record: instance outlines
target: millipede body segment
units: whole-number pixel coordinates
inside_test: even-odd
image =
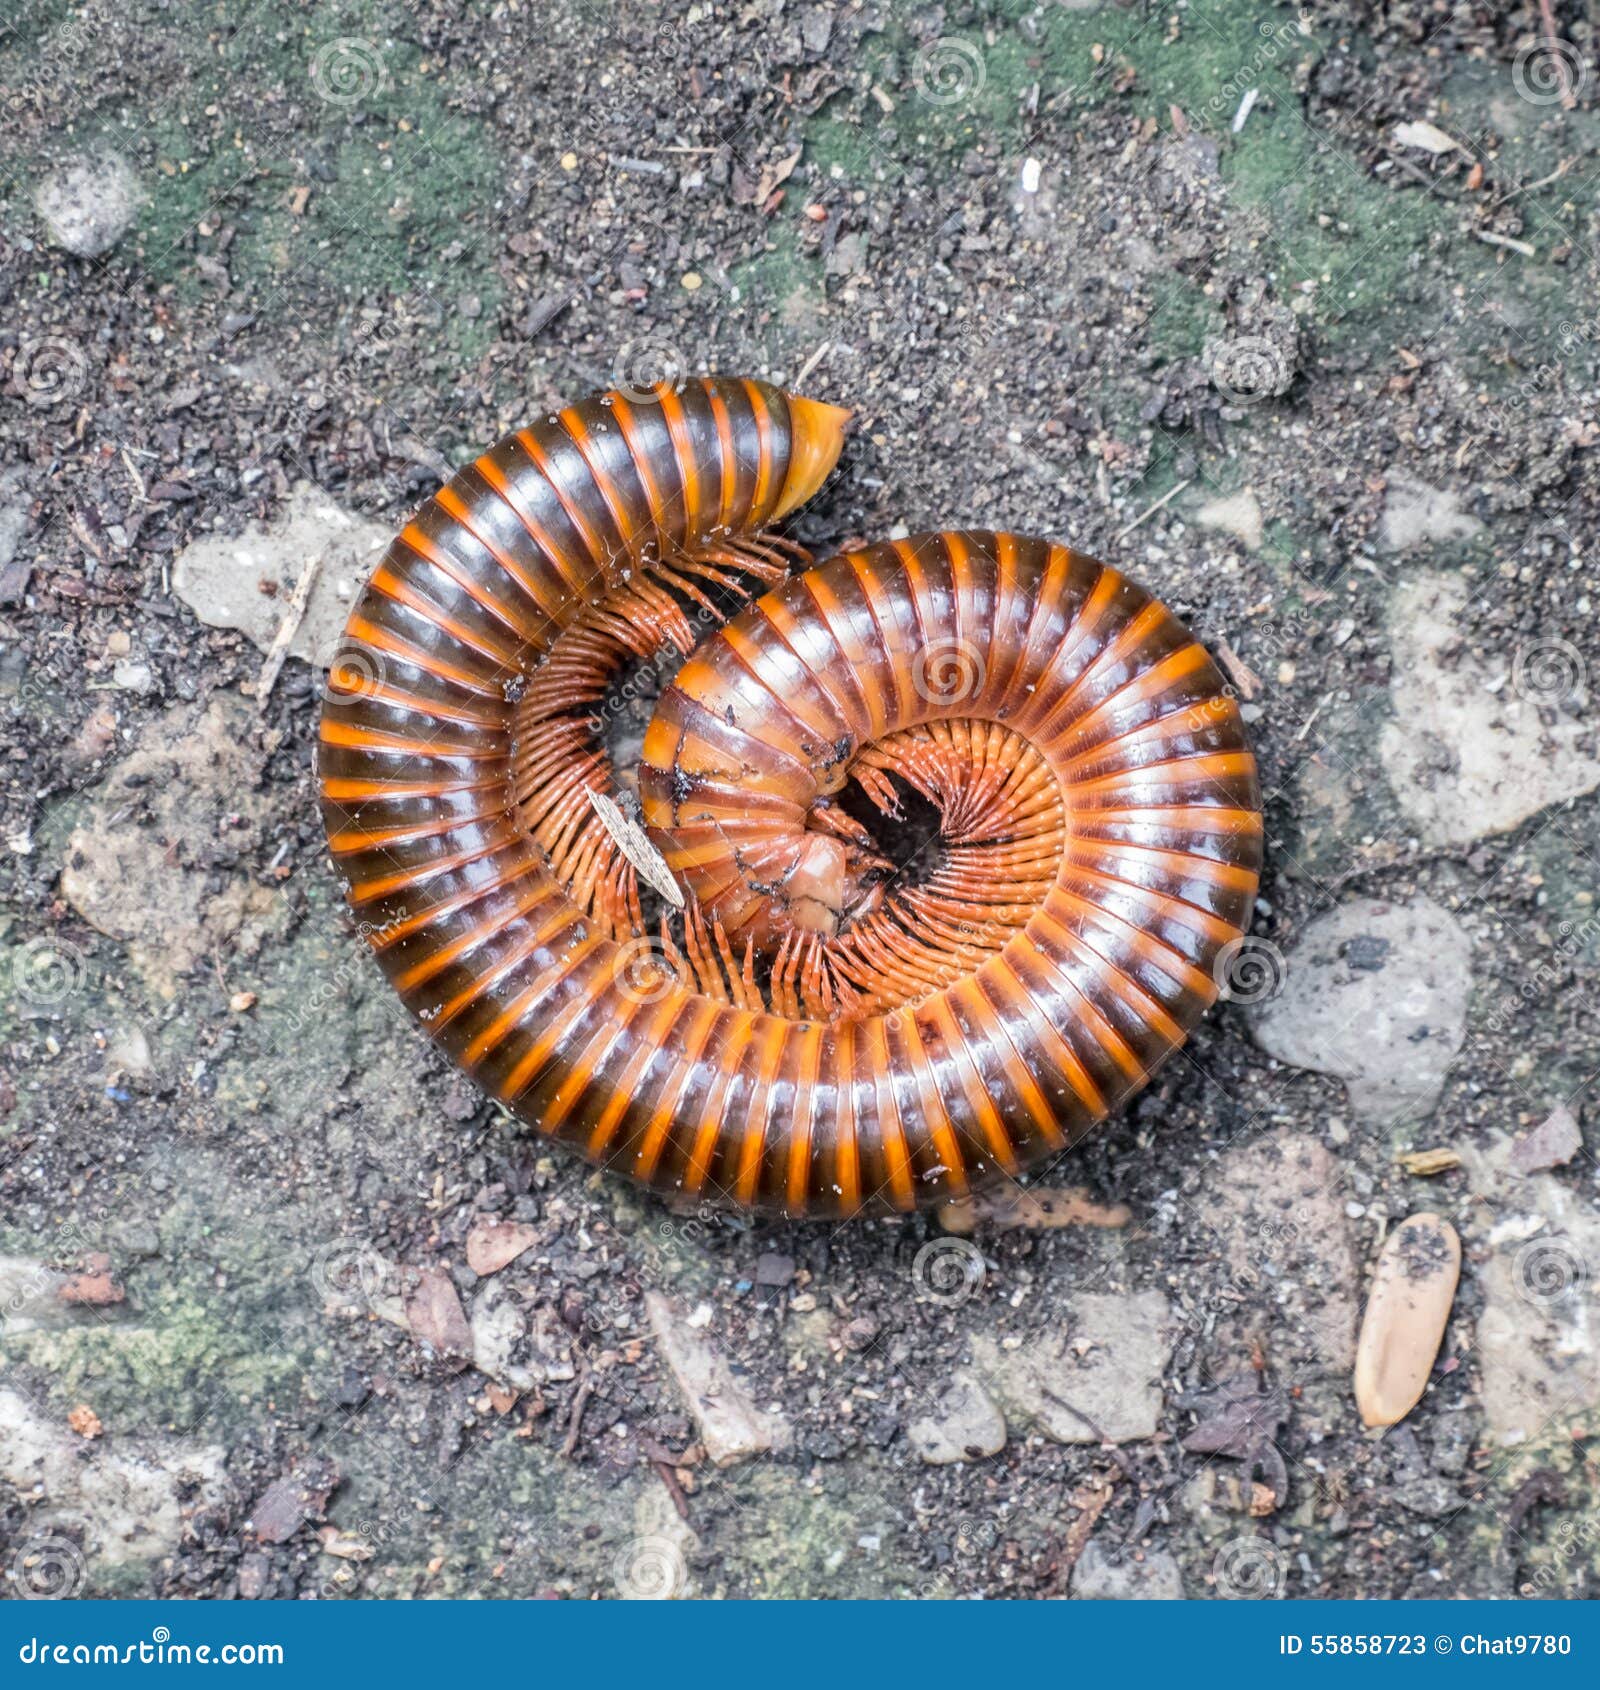
[[[458,474],[399,534],[355,609],[330,677],[318,763],[331,849],[386,974],[434,1039],[481,1085],[539,1131],[661,1192],[795,1215],[841,1216],[938,1202],[1063,1149],[1142,1086],[1218,994],[1213,965],[1248,924],[1262,849],[1258,781],[1239,715],[1211,659],[1165,607],[1110,567],[1046,540],[973,531],[928,534],[841,554],[818,565],[769,526],[812,495],[838,459],[847,414],[754,381],[711,378],[646,393],[600,395],[511,437]],[[684,897],[681,912],[650,889],[639,845],[617,837],[588,797],[594,790],[632,807]],[[937,819],[936,833],[910,844],[894,822],[913,803]]]

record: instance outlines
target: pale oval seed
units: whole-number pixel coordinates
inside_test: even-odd
[[[1354,1379],[1355,1397],[1365,1426],[1391,1426],[1405,1417],[1421,1398],[1444,1334],[1459,1277],[1460,1242],[1454,1227],[1435,1214],[1421,1213],[1402,1222],[1388,1238],[1378,1259],[1358,1341]]]

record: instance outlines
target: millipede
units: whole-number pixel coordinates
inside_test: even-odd
[[[710,377],[594,396],[515,433],[455,475],[397,535],[356,603],[329,672],[317,767],[330,848],[363,931],[400,998],[449,1057],[523,1123],[666,1196],[793,1216],[834,1217],[912,1210],[1039,1164],[1119,1108],[1182,1043],[1219,992],[1220,964],[1248,927],[1261,861],[1260,787],[1238,708],[1212,660],[1167,607],[1108,565],[1045,539],[978,531],[929,532],[814,559],[777,526],[816,493],[839,460],[850,413],[752,379]]]

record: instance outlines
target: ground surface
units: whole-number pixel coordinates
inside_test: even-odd
[[[18,1593],[324,1594],[1596,1595],[1600,1417],[1598,742],[1593,697],[1600,485],[1600,88],[1593,9],[1556,0],[1559,52],[1539,42],[1539,6],[1411,0],[1294,10],[1266,3],[845,4],[69,3],[23,0],[0,34],[0,705],[6,716],[0,897],[0,1563]],[[797,1227],[673,1213],[524,1139],[399,1020],[334,892],[310,777],[321,671],[295,655],[259,701],[264,641],[311,551],[326,554],[330,626],[368,551],[445,472],[522,420],[590,389],[687,365],[796,381],[858,414],[842,469],[798,527],[814,544],[962,523],[1052,533],[1134,572],[1203,631],[1245,699],[1268,795],[1268,862],[1248,971],[1143,1099],[1038,1182],[1087,1192],[1039,1215]],[[1384,1438],[1363,1433],[1349,1387],[1355,1328],[1380,1239],[1422,1209],[1460,1229],[1462,1287],[1423,1403]],[[715,1466],[679,1379],[708,1364],[754,1455]],[[1429,1176],[1399,1158],[1450,1151]]]

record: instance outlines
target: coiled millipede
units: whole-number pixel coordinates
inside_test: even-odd
[[[1260,863],[1259,785],[1238,712],[1210,658],[1164,606],[1106,565],[1045,540],[978,532],[928,534],[834,556],[819,565],[770,526],[813,495],[838,460],[847,413],[750,380],[710,378],[640,393],[598,395],[510,437],[454,477],[398,535],[355,607],[329,679],[318,764],[330,846],[364,928],[398,994],[452,1059],[526,1123],[660,1192],[799,1216],[908,1210],[1037,1163],[1116,1109],[1184,1039],[1219,990],[1213,969],[1248,924]],[[629,795],[600,729],[643,667],[665,677]],[[907,870],[884,859],[868,821],[897,815],[905,801],[937,812],[938,837]],[[657,857],[601,815],[591,790],[639,808]]]

